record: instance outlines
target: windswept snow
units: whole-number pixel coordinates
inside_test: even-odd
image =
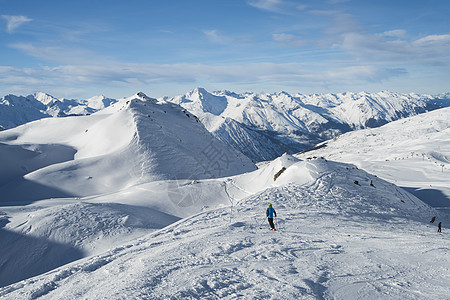
[[[318,159],[311,161],[288,162],[287,170],[291,169],[308,174],[311,180],[307,183],[297,179],[296,172],[280,174],[289,184],[269,188],[241,199],[236,203],[231,221],[229,208],[212,209],[181,220],[167,227],[104,253],[74,262],[43,275],[1,288],[0,297],[40,299],[69,298],[103,299],[120,298],[208,298],[212,299],[253,298],[309,299],[392,298],[425,299],[431,297],[440,299],[447,297],[450,278],[448,274],[449,258],[448,237],[432,234],[428,221],[429,217],[438,213],[413,196],[395,186],[352,166]],[[279,232],[270,232],[264,220],[264,208],[270,201],[278,212],[277,225]],[[248,186],[238,186],[243,190],[251,189],[251,181],[247,181]],[[269,169],[284,162],[279,161],[264,167]],[[268,180],[269,173],[261,176],[260,180]],[[230,178],[237,185],[238,176]]]

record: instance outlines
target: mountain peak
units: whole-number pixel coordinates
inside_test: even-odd
[[[186,98],[191,99],[196,99],[200,100],[211,95],[213,95],[206,90],[206,89],[199,87],[198,87],[193,90],[189,92],[186,94]]]
[[[224,112],[228,105],[228,101],[226,97],[222,95],[218,95],[210,93],[203,88],[197,88],[185,95],[185,99],[189,100],[196,103],[195,105],[202,111],[218,116]],[[187,109],[193,109],[189,107],[188,107]]]
[[[33,98],[45,105],[50,105],[48,104],[54,103],[59,100],[51,95],[43,92],[37,92],[32,95],[27,96],[27,99]]]
[[[209,93],[206,89],[201,87],[198,87],[196,88],[192,91],[198,93],[203,94],[209,94]]]
[[[288,92],[284,91],[282,91],[275,94],[278,96],[283,96],[281,95],[286,96],[291,97],[291,96]]]
[[[126,102],[133,100],[140,100],[145,102],[146,101],[152,101],[157,102],[158,100],[154,98],[148,97],[145,93],[141,92],[137,92],[137,93],[131,96],[123,98],[123,100],[128,101]]]
[[[156,100],[156,99],[148,97],[147,95],[142,92],[138,92],[137,94],[136,92],[136,96],[140,99],[145,101],[152,100]]]

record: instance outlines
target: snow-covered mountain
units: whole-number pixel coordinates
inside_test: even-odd
[[[440,108],[450,106],[450,93],[436,96],[385,92],[373,93],[352,93],[304,95],[300,94],[290,95],[284,92],[274,94],[250,93],[237,94],[229,91],[209,92],[199,87],[184,95],[173,97],[164,97],[159,100],[175,103],[185,108],[197,117],[213,135],[255,161],[271,160],[285,153],[296,153],[310,148],[316,144],[349,131],[380,126],[395,120]],[[57,99],[45,93],[37,93],[26,97],[10,95],[3,97],[0,101],[0,128],[7,129],[35,120],[51,116],[88,115],[116,103],[118,100],[98,96],[85,100]]]
[[[450,106],[450,94],[435,96],[411,94],[401,94],[388,92],[370,93],[352,93],[312,95],[290,95],[284,92],[273,94],[261,94],[251,93],[237,94],[226,91],[215,92],[211,93],[200,87],[184,95],[166,99],[164,100],[178,104],[195,114],[215,136],[232,146],[256,161],[262,161],[272,159],[286,152],[293,153],[305,150],[320,142],[334,137],[348,131],[379,126],[398,119],[432,110],[439,108]]]
[[[115,104],[92,115],[61,118],[48,118],[35,121],[0,133],[0,150],[4,162],[0,171],[0,192],[2,196],[2,202],[32,201],[54,197],[81,197],[115,191],[138,183],[159,180],[189,179],[193,180],[227,176],[249,171],[255,168],[254,164],[244,155],[214,138],[197,119],[178,106],[148,98],[140,94],[121,100]]]
[[[301,161],[289,156],[283,156],[256,171],[220,180],[205,181],[183,186],[184,191],[202,186],[210,195],[210,200],[219,198],[224,205],[230,198],[236,201],[232,211],[227,207],[217,207],[185,218],[163,229],[123,244],[108,251],[73,262],[42,275],[0,288],[0,297],[8,298],[43,299],[65,298],[78,299],[114,299],[118,298],[151,299],[203,298],[208,299],[262,298],[271,297],[283,299],[354,299],[407,298],[424,299],[428,297],[445,298],[448,294],[447,266],[450,262],[446,246],[449,240],[445,235],[440,238],[429,234],[429,217],[435,215],[442,221],[441,215],[413,196],[394,185],[347,164],[332,162],[323,159]],[[276,222],[279,232],[272,232],[265,229],[264,209],[271,202],[279,215]],[[84,226],[88,223],[80,214],[76,214],[74,221]],[[274,176],[284,167],[285,171],[274,180]]]
[[[349,132],[338,137],[318,145],[315,150],[296,155],[300,158],[305,159],[313,157],[323,157],[344,162],[350,162],[365,170],[382,178],[405,188],[433,206],[443,208],[450,208],[450,108],[448,107],[422,114],[395,121],[378,128]]]
[[[116,298],[155,299],[203,298],[212,299],[257,298],[304,299],[407,299],[447,298],[450,283],[448,247],[450,218],[444,207],[446,202],[433,203],[429,201],[438,191],[444,196],[449,189],[450,107],[395,121],[378,128],[349,132],[329,141],[319,149],[295,157],[287,154],[256,166],[243,154],[214,137],[198,119],[201,114],[162,99],[156,100],[139,93],[130,97],[114,101],[111,105],[92,114],[42,119],[0,132],[0,243],[7,247],[0,247],[0,299],[112,299]],[[284,134],[290,130],[288,117],[301,128],[300,118],[294,120],[292,110],[283,121],[272,102],[285,102],[285,111],[295,97],[268,95],[267,102],[244,113],[252,121],[244,126],[244,119],[226,119],[235,127],[229,137],[248,139],[266,134],[268,140],[279,141],[281,134],[271,133],[275,128]],[[247,103],[247,96],[221,92],[206,101],[203,123],[207,126],[222,118],[235,99]],[[321,104],[311,100],[302,100],[305,113],[322,105],[327,113],[340,106],[333,97]],[[264,211],[270,202],[276,208],[278,232],[268,231]],[[261,122],[265,116],[273,118],[272,129],[255,129],[251,122]],[[424,202],[410,193],[420,188],[426,192],[435,191]],[[442,222],[442,235],[436,232],[438,222]]]
[[[61,117],[75,115],[88,115],[109,106],[118,101],[116,100],[107,98],[103,96],[97,96],[84,100],[58,99],[45,93],[39,92],[25,97],[21,96],[9,95],[5,96],[0,99],[0,130],[12,128],[26,123],[32,121],[48,117]]]
[[[256,166],[244,155],[213,137],[196,118],[177,105],[158,101],[140,93],[131,97],[123,99],[103,110],[88,116],[74,116],[63,118],[46,118],[0,132],[0,206],[15,207],[29,204],[33,206],[37,201],[49,199],[66,199],[53,201],[49,204],[41,204],[23,214],[17,211],[13,219],[1,212],[3,226],[8,222],[15,233],[4,231],[0,235],[11,247],[2,251],[0,281],[2,285],[43,272],[74,259],[103,250],[105,244],[111,247],[118,238],[122,243],[124,236],[131,239],[142,233],[161,228],[192,212],[190,208],[184,208],[180,203],[184,196],[177,194],[179,181],[193,182],[206,179],[235,175],[255,170]],[[132,188],[143,183],[154,183],[136,205],[136,198],[121,196],[117,203],[112,204],[108,195]],[[80,197],[98,197],[107,194],[107,204],[80,203]],[[36,247],[33,256],[40,264],[22,262],[30,259],[26,246],[32,244],[31,248]],[[13,269],[15,275],[7,274]],[[16,261],[21,261],[21,266],[16,265]],[[175,192],[171,193],[170,185]]]

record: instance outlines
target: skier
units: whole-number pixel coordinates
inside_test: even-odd
[[[268,219],[269,225],[270,223],[271,229],[269,230],[273,230],[276,231],[273,221],[273,217],[275,216],[276,218],[276,211],[273,209],[272,204],[269,204],[269,206],[266,211],[266,215]]]
[[[438,225],[438,232],[441,233],[441,223],[443,222],[439,222]]]

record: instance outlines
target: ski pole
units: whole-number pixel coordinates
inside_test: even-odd
[[[260,229],[262,229],[262,227],[261,227],[265,221],[265,218],[262,223],[259,225]]]

